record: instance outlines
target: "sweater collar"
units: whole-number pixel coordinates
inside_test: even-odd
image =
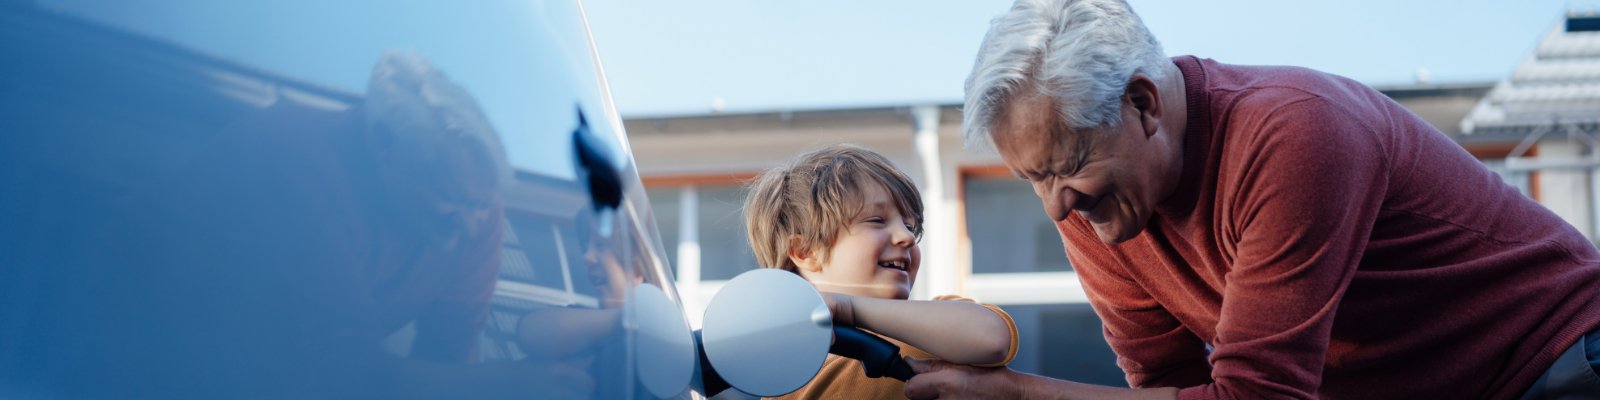
[[[1187,110],[1187,120],[1184,133],[1183,165],[1180,179],[1174,193],[1158,206],[1158,213],[1170,216],[1186,215],[1194,210],[1201,187],[1202,174],[1208,159],[1212,136],[1211,111],[1209,97],[1205,94],[1206,74],[1199,58],[1191,55],[1174,57],[1173,61],[1179,69],[1184,80]]]

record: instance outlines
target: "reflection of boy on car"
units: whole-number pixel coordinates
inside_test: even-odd
[[[917,244],[922,228],[922,206],[919,193],[908,178],[877,153],[854,146],[840,145],[805,154],[789,165],[767,171],[754,184],[745,205],[748,236],[762,268],[780,268],[800,275],[822,291],[837,325],[862,327],[899,344],[904,355],[981,366],[1004,366],[1012,360],[1017,350],[1017,331],[1011,317],[997,307],[954,296],[942,296],[933,301],[906,301],[920,264],[920,250]],[[904,383],[891,378],[868,378],[859,362],[830,354],[822,369],[808,385],[783,398],[904,398]]]

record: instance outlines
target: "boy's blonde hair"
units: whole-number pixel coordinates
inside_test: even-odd
[[[852,145],[835,145],[802,155],[789,164],[766,171],[752,183],[745,205],[745,213],[748,237],[760,267],[781,269],[798,273],[797,268],[788,255],[791,244],[819,256],[826,262],[828,251],[842,229],[847,228],[865,205],[860,184],[879,184],[894,200],[899,211],[910,224],[913,234],[920,239],[922,233],[923,207],[919,192],[909,178],[878,153]]]

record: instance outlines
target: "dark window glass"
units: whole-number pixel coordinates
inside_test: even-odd
[[[681,189],[676,187],[653,187],[646,190],[660,235],[661,242],[665,252],[668,265],[677,266],[677,261],[680,224],[680,195]]]
[[[700,186],[698,192],[700,205],[699,212],[699,234],[701,253],[701,280],[723,280],[730,279],[745,271],[756,268],[756,262],[747,237],[742,207],[747,191],[741,186]]]
[[[506,246],[502,249],[501,279],[537,285],[555,290],[566,291],[569,278],[558,247],[556,235],[556,225],[549,221],[534,217],[510,213],[508,224],[511,229],[506,234]]]
[[[1087,383],[1123,387],[1127,386],[1124,374],[1115,364],[1116,357],[1104,340],[1101,323],[1091,307],[1085,303],[1066,304],[1006,306],[1002,308],[1012,315],[1019,329],[1019,352],[1010,367],[1019,371]]]
[[[966,224],[971,244],[973,273],[1043,272],[1072,270],[1053,222],[1042,211],[1040,202],[1027,182],[1008,178],[972,178],[965,181],[965,196]]]

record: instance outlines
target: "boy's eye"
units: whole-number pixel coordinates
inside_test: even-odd
[[[869,217],[864,220],[865,222],[874,223],[882,223],[885,221],[883,217],[872,216],[874,217]]]

